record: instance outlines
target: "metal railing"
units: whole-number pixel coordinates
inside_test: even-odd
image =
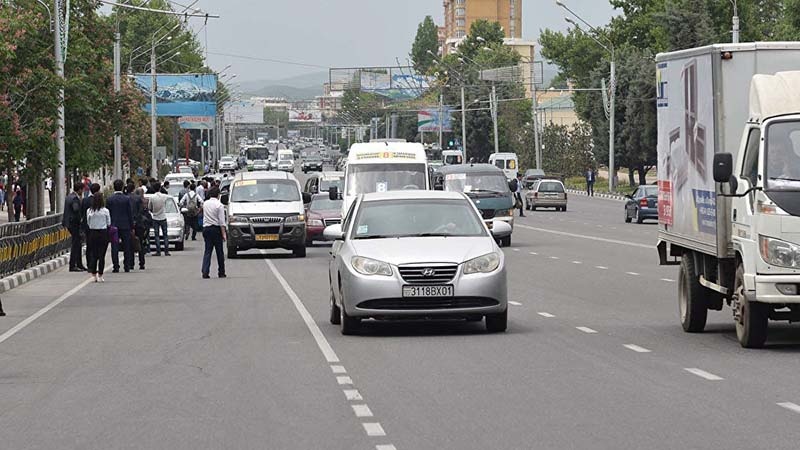
[[[62,217],[60,213],[23,222],[8,223],[0,226],[0,278],[23,270],[51,259],[69,249],[70,245],[70,233],[61,225]]]

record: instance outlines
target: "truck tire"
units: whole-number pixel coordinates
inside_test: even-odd
[[[706,325],[708,308],[704,296],[705,292],[703,287],[699,282],[698,276],[693,259],[691,254],[685,254],[682,258],[680,266],[679,281],[679,315],[682,327],[685,332],[694,333],[698,333],[703,331]]]
[[[748,301],[744,294],[743,275],[744,272],[742,264],[739,264],[736,272],[732,305],[735,309],[736,334],[741,346],[745,348],[760,348],[764,346],[767,336],[768,325],[770,306],[764,303]]]

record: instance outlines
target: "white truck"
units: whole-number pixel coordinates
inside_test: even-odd
[[[721,310],[725,302],[731,306],[738,340],[743,347],[754,348],[764,346],[769,320],[800,321],[800,143],[800,42],[724,44],[656,55],[657,73],[659,232],[658,251],[661,265],[680,265],[678,287],[680,321],[685,332],[701,332],[705,328],[708,310]]]

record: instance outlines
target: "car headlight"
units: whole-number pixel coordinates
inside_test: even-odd
[[[295,215],[286,217],[285,222],[290,223],[294,223],[305,222],[305,215],[303,214],[298,214],[300,215]]]
[[[308,224],[309,226],[314,227],[320,227],[324,226],[324,224],[322,220],[318,219],[309,219]]]
[[[759,236],[760,249],[762,258],[766,263],[777,266],[791,268],[800,268],[800,246],[781,240],[763,236]]]
[[[359,273],[363,275],[372,275],[391,276],[393,272],[390,265],[387,263],[364,257],[355,256],[351,259],[351,263],[354,269]]]
[[[500,264],[500,255],[493,252],[467,261],[464,265],[464,274],[489,273],[497,270]]]
[[[245,217],[239,216],[234,216],[236,215],[229,217],[229,223],[232,225],[244,225],[249,224],[249,220]]]
[[[174,228],[182,226],[179,220],[171,220],[169,221],[168,222],[168,227]]]

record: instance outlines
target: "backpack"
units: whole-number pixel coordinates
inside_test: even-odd
[[[516,179],[512,179],[509,183],[509,187],[512,193],[516,193],[516,192],[518,188],[518,182]]]
[[[191,192],[186,193],[185,195],[187,199],[186,203],[187,211],[187,215],[190,217],[196,217],[198,214],[198,198],[197,194],[190,191]]]

